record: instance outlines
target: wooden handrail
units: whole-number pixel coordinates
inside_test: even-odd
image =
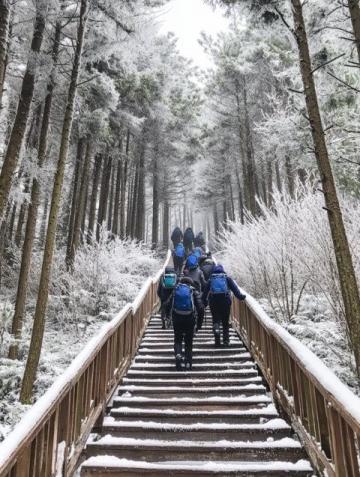
[[[351,392],[310,350],[267,315],[254,298],[247,294],[246,302],[233,301],[232,314],[232,321],[261,370],[273,394],[280,411],[286,416],[298,434],[307,451],[310,458],[318,471],[330,477],[359,477],[360,419],[360,399]]]
[[[93,427],[103,416],[109,399],[113,394],[121,378],[126,372],[136,352],[148,320],[157,303],[157,286],[163,269],[153,278],[149,278],[132,304],[127,304],[122,311],[93,338],[65,372],[31,408],[10,434],[0,445],[0,477],[52,477],[59,475],[70,477],[76,468],[78,460]],[[168,253],[165,267],[172,256]]]

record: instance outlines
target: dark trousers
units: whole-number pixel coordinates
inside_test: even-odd
[[[192,363],[192,354],[193,340],[195,324],[195,315],[180,315],[174,312],[173,312],[172,316],[173,320],[174,336],[174,349],[175,355],[182,355],[183,340],[185,343],[185,361],[191,363]]]
[[[212,314],[213,322],[213,329],[215,337],[220,335],[220,328],[222,324],[223,338],[224,343],[229,341],[229,325],[230,313],[231,305],[227,299],[214,299],[210,301],[210,309]]]
[[[182,272],[182,270],[184,262],[184,258],[183,257],[179,257],[175,256],[173,258],[174,268],[177,275],[180,275]]]
[[[167,323],[165,322],[168,321],[168,324],[171,318],[172,301],[173,300],[169,299],[164,302],[161,303],[161,319],[163,324]]]

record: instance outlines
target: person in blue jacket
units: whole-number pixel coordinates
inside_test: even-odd
[[[239,288],[233,279],[226,274],[222,265],[216,265],[213,270],[209,280],[203,292],[203,298],[204,306],[210,305],[213,321],[213,329],[215,340],[215,346],[218,347],[221,345],[220,336],[220,324],[222,324],[223,338],[223,342],[224,346],[229,346],[229,323],[231,307],[231,294],[232,292],[239,301],[245,300],[246,296],[242,294]]]

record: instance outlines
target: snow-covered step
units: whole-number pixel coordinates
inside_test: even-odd
[[[195,379],[190,376],[186,378],[178,377],[174,379],[167,379],[155,377],[156,378],[132,378],[126,377],[122,380],[122,384],[127,385],[152,386],[157,386],[161,385],[168,386],[180,386],[184,389],[191,387],[209,387],[216,386],[227,387],[236,385],[257,384],[263,383],[263,380],[261,376],[256,376],[248,378],[237,378],[235,382],[233,379],[221,378],[214,379],[212,378]]]
[[[144,344],[141,344],[140,349],[146,348],[151,349],[169,349],[172,345],[173,347],[173,340],[169,343],[160,343],[152,342]],[[195,347],[202,350],[207,351],[212,351],[214,348],[214,343],[211,345],[207,344],[209,343],[197,342],[195,339],[194,343]],[[224,349],[244,349],[240,342],[234,343],[230,343],[228,347],[216,348],[215,349],[223,350]]]
[[[254,369],[255,364],[251,361],[247,361],[232,363],[233,362],[224,363],[194,363],[193,369],[197,371],[208,370],[206,371],[217,370],[222,371],[229,370]],[[135,361],[132,365],[132,370],[157,371],[162,371],[169,372],[174,370],[174,362],[166,364],[167,363],[143,363]]]
[[[253,367],[244,367],[240,369],[211,369],[207,368],[202,370],[196,369],[188,372],[184,371],[178,372],[174,370],[174,366],[170,371],[164,371],[158,368],[154,369],[139,369],[132,366],[126,375],[129,377],[150,377],[177,378],[189,377],[206,378],[216,378],[225,376],[228,378],[232,378],[258,376],[258,372],[255,366]]]
[[[221,354],[211,354],[203,355],[199,353],[194,353],[193,358],[193,363],[194,365],[202,363],[217,363],[232,364],[236,359],[240,362],[248,361],[251,357],[249,353],[243,353]],[[149,363],[153,363],[174,364],[174,352],[166,356],[160,356],[153,354],[145,353],[137,355],[134,361],[136,363],[141,363],[145,362]]]
[[[163,408],[175,410],[185,410],[189,409],[196,410],[221,410],[225,408],[232,409],[251,409],[255,407],[265,406],[271,402],[270,396],[262,395],[257,396],[255,395],[250,396],[244,395],[225,397],[221,395],[208,397],[194,397],[190,398],[186,397],[178,396],[171,398],[158,398],[139,396],[131,396],[128,392],[126,395],[118,396],[113,399],[113,407],[118,407],[122,406],[129,407],[156,408]]]
[[[157,462],[151,459],[146,462],[121,458],[110,456],[89,458],[83,465],[81,475],[83,477],[132,477],[136,476],[157,477],[212,477],[210,476],[222,477],[311,477],[313,472],[308,461],[304,460],[300,460],[294,463],[286,461],[266,462],[228,461],[205,461],[203,462],[186,460],[174,462]]]
[[[227,347],[218,348],[212,347],[208,345],[206,348],[202,348],[196,343],[194,343],[193,348],[193,353],[195,357],[196,353],[199,356],[210,356],[215,355],[219,356],[224,355],[232,355],[236,353],[247,353],[246,349],[242,347],[232,347],[226,348]],[[169,355],[174,356],[174,347],[173,343],[165,348],[161,348],[149,347],[145,345],[140,347],[138,351],[137,356],[141,356],[142,354],[158,356],[165,356]]]
[[[291,437],[291,427],[283,420],[278,418],[270,420],[266,423],[246,424],[210,423],[199,422],[195,420],[191,423],[168,423],[153,421],[134,420],[133,422],[118,420],[113,417],[106,417],[102,429],[102,435],[111,435],[117,437],[140,438],[154,439],[159,438],[165,440],[178,440],[187,439],[213,442],[218,440],[253,441],[266,440],[269,438],[280,439],[284,437]]]
[[[87,456],[109,455],[131,459],[135,457],[140,460],[146,461],[155,457],[157,461],[196,460],[227,460],[231,459],[238,460],[258,461],[260,457],[264,461],[282,461],[295,462],[306,457],[303,449],[298,440],[287,437],[279,439],[268,438],[264,441],[242,441],[220,440],[216,442],[206,441],[183,440],[172,441],[159,439],[142,439],[115,437],[108,434],[97,441],[89,442],[87,446]]]
[[[278,414],[273,404],[269,404],[261,407],[254,407],[244,410],[232,410],[226,409],[215,411],[203,410],[197,411],[191,409],[177,411],[173,409],[167,409],[151,408],[145,409],[141,407],[124,407],[112,408],[110,414],[114,419],[125,420],[132,422],[135,420],[165,422],[166,423],[177,423],[190,424],[200,421],[204,423],[230,423],[228,424],[266,423],[270,420],[278,418]]]
[[[123,395],[123,393],[129,393],[133,396],[157,396],[161,398],[171,398],[179,395],[184,398],[200,397],[205,396],[205,397],[220,396],[234,396],[245,395],[247,396],[263,394],[266,390],[265,386],[258,384],[248,384],[243,386],[221,387],[222,386],[190,388],[185,389],[180,386],[151,386],[138,386],[130,385],[122,386],[119,390],[119,395]]]

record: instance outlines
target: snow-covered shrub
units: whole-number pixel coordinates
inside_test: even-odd
[[[129,240],[124,241],[116,237],[110,236],[107,231],[102,231],[99,243],[95,242],[81,246],[77,252],[73,272],[69,272],[66,268],[63,253],[58,253],[54,275],[56,276],[55,285],[52,290],[51,305],[57,309],[61,302],[65,306],[67,316],[70,312],[74,320],[81,314],[92,315],[105,314],[109,315],[119,310],[125,303],[134,299],[146,278],[153,275],[154,271],[160,268],[160,263],[148,246]]]
[[[260,202],[261,216],[248,218],[244,226],[239,221],[229,222],[227,230],[223,231],[220,243],[224,262],[244,287],[257,297],[263,297],[268,300],[276,317],[290,321],[298,312],[303,294],[324,294],[335,317],[343,323],[344,313],[333,247],[322,193],[318,191],[310,184],[305,185],[297,184],[294,198],[285,192],[274,194],[273,206],[270,210]],[[360,277],[359,256],[360,252],[359,227],[360,204],[345,196],[341,203],[350,244],[353,254],[355,267]]]

